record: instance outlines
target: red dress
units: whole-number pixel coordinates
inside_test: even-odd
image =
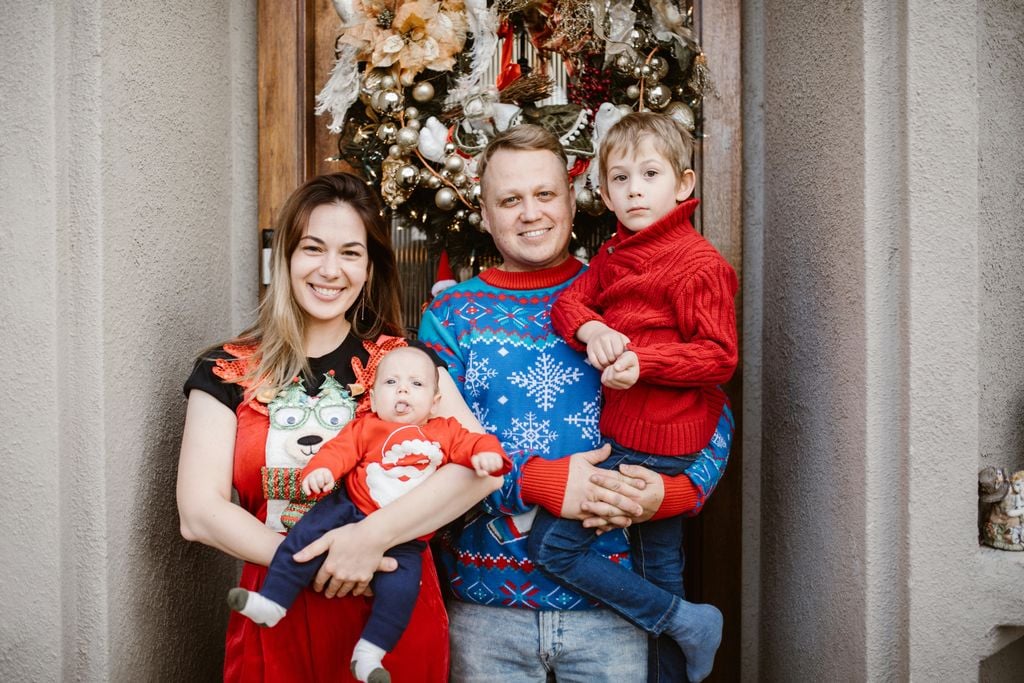
[[[308,587],[301,593],[284,618],[273,628],[260,627],[236,612],[231,613],[226,634],[224,681],[311,682],[355,681],[349,670],[352,651],[366,622],[371,598],[351,597],[328,599]],[[448,622],[430,549],[425,550],[421,590],[408,628],[394,650],[382,660],[395,683],[446,682],[448,671]],[[238,402],[235,408],[237,419],[233,482],[241,506],[262,521],[266,521],[268,502],[264,493],[263,473],[267,460],[270,420],[266,406],[254,400]],[[347,338],[337,350],[319,359],[310,359],[314,376],[332,369],[341,385],[357,382],[369,387],[376,364],[373,344]],[[242,394],[237,385],[225,385],[216,378],[226,378],[244,369],[232,356],[239,351],[228,347],[218,360],[198,364],[185,389],[200,388],[226,403],[225,397]],[[258,590],[265,576],[266,567],[245,562],[239,585],[247,590]]]

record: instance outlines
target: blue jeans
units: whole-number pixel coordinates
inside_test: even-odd
[[[351,502],[343,485],[311,507],[293,527],[276,551],[259,594],[289,609],[301,590],[310,584],[325,560],[326,553],[304,563],[296,562],[291,556],[332,529],[362,520],[366,516]],[[370,584],[375,594],[368,621],[360,637],[387,651],[392,651],[407,627],[418,597],[422,568],[422,553],[426,546],[425,542],[414,540],[395,546],[383,554],[396,559],[399,568],[392,572],[377,572]]]
[[[631,546],[635,564],[643,568],[642,577],[590,549],[597,536],[595,530],[583,527],[580,521],[558,518],[539,508],[529,535],[529,555],[541,568],[559,581],[601,602],[649,633],[660,635],[682,589],[682,519],[678,517],[646,522],[630,527]],[[612,447],[611,455],[597,467],[612,470],[626,464],[639,465],[659,473],[671,476],[682,474],[696,459],[696,455],[663,456],[640,453],[609,440]]]
[[[549,672],[554,674],[559,683],[642,683],[646,676],[647,640],[644,633],[610,611],[605,609],[548,611],[486,606],[454,600],[448,604],[451,651],[451,683],[492,683],[498,681],[514,683],[545,683]]]
[[[652,680],[685,680],[685,661],[676,643],[667,637],[659,637],[683,595],[683,520],[679,516],[630,526],[631,547],[636,572],[627,569],[590,549],[597,536],[593,529],[584,528],[579,521],[558,518],[539,508],[528,538],[530,557],[545,571],[561,582],[599,601],[652,635],[650,667],[662,672]],[[681,474],[696,461],[697,455],[661,456],[639,452],[609,440],[612,450],[610,456],[597,467],[612,470],[624,464],[639,465],[659,473],[671,476]]]

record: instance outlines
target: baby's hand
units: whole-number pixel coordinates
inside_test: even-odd
[[[615,363],[605,368],[602,374],[601,381],[604,386],[614,389],[626,389],[634,385],[639,380],[639,361],[635,352],[626,350]]]
[[[477,476],[483,477],[489,475],[502,469],[503,461],[501,455],[495,452],[482,452],[474,455],[470,459]]]
[[[329,469],[325,467],[321,467],[314,470],[304,478],[301,487],[304,494],[309,496],[315,493],[326,493],[332,490],[336,482]]]
[[[602,323],[595,321],[590,321],[580,328],[578,338],[587,345],[587,353],[589,362],[598,370],[604,370],[618,359],[626,350],[626,346],[630,341],[628,337]]]

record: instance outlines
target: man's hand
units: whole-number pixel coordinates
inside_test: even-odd
[[[632,523],[639,523],[647,521],[658,511],[664,499],[665,494],[664,481],[658,473],[639,465],[621,465],[619,469],[621,474],[633,480],[634,486],[640,490],[640,496],[636,500],[644,508],[641,514],[632,518]],[[642,481],[642,485],[637,484]]]
[[[639,380],[639,362],[636,353],[632,351],[625,351],[614,363],[603,370],[601,380],[603,385],[612,389],[626,389],[634,385]]]
[[[503,465],[503,460],[500,454],[493,452],[482,452],[473,455],[470,459],[477,476],[483,477],[488,476],[495,472],[500,471]]]
[[[322,467],[314,470],[303,479],[301,486],[303,492],[306,496],[310,496],[314,493],[326,493],[331,491],[336,483],[330,469]]]
[[[297,562],[306,562],[326,552],[327,556],[313,582],[314,589],[329,598],[348,594],[357,595],[369,594],[369,585],[375,571],[391,572],[397,569],[397,560],[383,555],[387,548],[381,546],[377,539],[368,534],[360,522],[343,526],[328,532],[293,556]]]
[[[598,370],[604,370],[618,359],[626,350],[626,346],[630,341],[628,337],[598,321],[589,321],[580,327],[576,335],[579,340],[587,346],[587,354],[590,364]]]
[[[637,500],[641,497],[640,490],[632,484],[638,481],[643,485],[642,480],[630,479],[615,471],[596,468],[596,464],[604,461],[610,453],[610,446],[606,444],[599,449],[573,454],[570,458],[569,473],[560,517],[585,521],[584,526],[609,528],[629,526],[633,518],[643,514],[643,508]]]

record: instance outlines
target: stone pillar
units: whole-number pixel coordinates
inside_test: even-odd
[[[234,561],[180,540],[175,503],[175,475],[184,404],[180,388],[197,350],[240,329],[255,305],[257,246],[255,219],[255,6],[241,0],[184,2],[83,2],[8,3],[1,26],[0,118],[0,223],[4,325],[0,325],[6,393],[2,455],[10,491],[2,503],[6,530],[2,537],[0,669],[17,680],[207,680],[219,677],[225,611],[222,594],[237,570]]]
[[[974,680],[1024,670],[1021,642],[1003,649],[1024,634],[1024,599],[1018,587],[1024,558],[977,547],[976,472],[984,464],[1024,467],[1024,364],[1019,362],[1024,339],[1024,229],[1021,224],[1024,99],[1024,20],[1018,3],[1006,0],[956,5],[915,2],[798,3],[787,0],[753,0],[745,3],[747,226],[745,263],[748,358],[760,363],[745,374],[748,419],[760,442],[743,444],[747,462],[760,446],[760,461],[744,476],[752,506],[746,533],[758,539],[758,557],[746,558],[745,627],[745,680]]]

